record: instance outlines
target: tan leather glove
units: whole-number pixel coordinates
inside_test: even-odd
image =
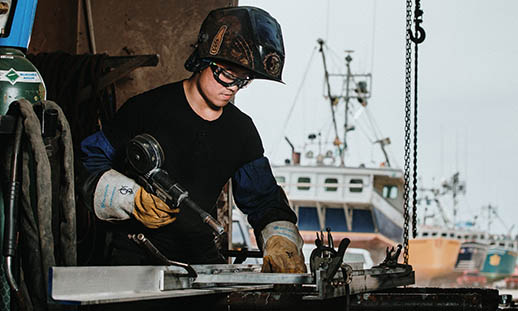
[[[283,273],[303,273],[307,272],[307,268],[304,262],[304,257],[302,252],[303,240],[296,225],[287,221],[278,221],[268,224],[261,232],[261,237],[263,245],[263,259],[262,272]]]
[[[176,215],[180,212],[180,208],[171,208],[159,198],[154,195],[149,193],[141,187],[137,191],[135,197],[135,207],[133,211],[133,216],[144,225],[149,228],[155,229],[171,223],[176,220]]]
[[[180,212],[179,208],[172,209],[165,203],[157,197],[147,192],[132,179],[122,174],[115,170],[111,169],[104,173],[99,179],[96,186],[93,205],[96,216],[101,220],[113,222],[129,220],[132,216],[149,228],[157,228],[171,223],[176,220],[176,215]]]
[[[307,269],[304,263],[304,257],[301,251],[298,250],[295,244],[288,239],[281,236],[272,236],[267,242],[264,252],[262,272],[279,273],[306,273]]]

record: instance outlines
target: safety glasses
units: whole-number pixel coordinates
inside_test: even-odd
[[[209,65],[213,73],[215,80],[220,84],[225,87],[229,87],[236,86],[239,88],[237,89],[245,88],[253,79],[252,77],[248,76],[244,78],[238,77],[233,74],[217,64],[212,61]]]

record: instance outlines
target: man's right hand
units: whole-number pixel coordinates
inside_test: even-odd
[[[180,212],[180,208],[171,208],[164,202],[156,196],[147,192],[142,186],[137,192],[135,196],[135,208],[133,211],[133,216],[148,228],[158,228],[176,221],[176,215]]]
[[[176,215],[180,212],[179,208],[170,208],[167,204],[157,197],[149,193],[140,186],[132,179],[122,174],[115,170],[111,169],[104,173],[99,179],[96,186],[93,203],[96,216],[100,219],[106,221],[122,221],[127,220],[133,217],[146,226],[153,229],[169,224],[176,220]]]

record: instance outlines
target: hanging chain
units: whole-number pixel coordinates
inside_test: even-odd
[[[421,25],[423,12],[420,7],[420,0],[416,0],[414,15],[415,37],[411,30],[412,22],[412,0],[406,0],[406,51],[405,74],[405,156],[404,179],[404,230],[403,234],[404,244],[404,262],[408,265],[409,253],[409,247],[408,243],[410,215],[410,176],[411,156],[413,158],[412,177],[412,228],[413,238],[417,237],[417,148],[418,116],[417,112],[418,92],[418,45],[424,41],[425,37],[425,32]],[[411,41],[415,43],[414,50],[414,107],[413,111],[414,115],[413,140],[413,146],[411,136],[411,117],[412,113],[411,104],[411,73],[412,69],[411,65],[412,53]],[[413,153],[411,154],[411,149],[413,149]]]
[[[404,226],[403,230],[404,256],[404,263],[408,265],[409,253],[408,241],[409,229],[409,194],[410,190],[409,186],[410,172],[410,168],[411,124],[411,54],[412,50],[411,43],[411,30],[412,20],[411,22],[412,14],[411,10],[412,8],[412,0],[406,0],[406,46],[405,69],[405,117],[404,156],[404,192],[403,196],[404,200]]]
[[[414,21],[416,37],[411,38],[414,43],[414,92],[414,131],[413,174],[413,179],[412,181],[413,185],[412,192],[413,196],[412,205],[412,220],[413,238],[417,238],[417,175],[418,167],[417,163],[418,137],[418,45],[423,42],[425,38],[425,34],[424,30],[421,26],[423,12],[420,7],[420,0],[416,0],[416,4],[414,14]]]

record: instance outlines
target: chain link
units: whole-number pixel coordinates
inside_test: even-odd
[[[409,247],[408,243],[409,227],[409,195],[410,189],[409,185],[410,173],[410,159],[411,155],[410,151],[411,143],[411,70],[411,54],[412,50],[410,37],[412,21],[411,22],[412,14],[412,0],[406,0],[406,47],[405,70],[405,127],[404,164],[404,226],[403,230],[404,256],[404,263],[408,265],[409,255]]]

